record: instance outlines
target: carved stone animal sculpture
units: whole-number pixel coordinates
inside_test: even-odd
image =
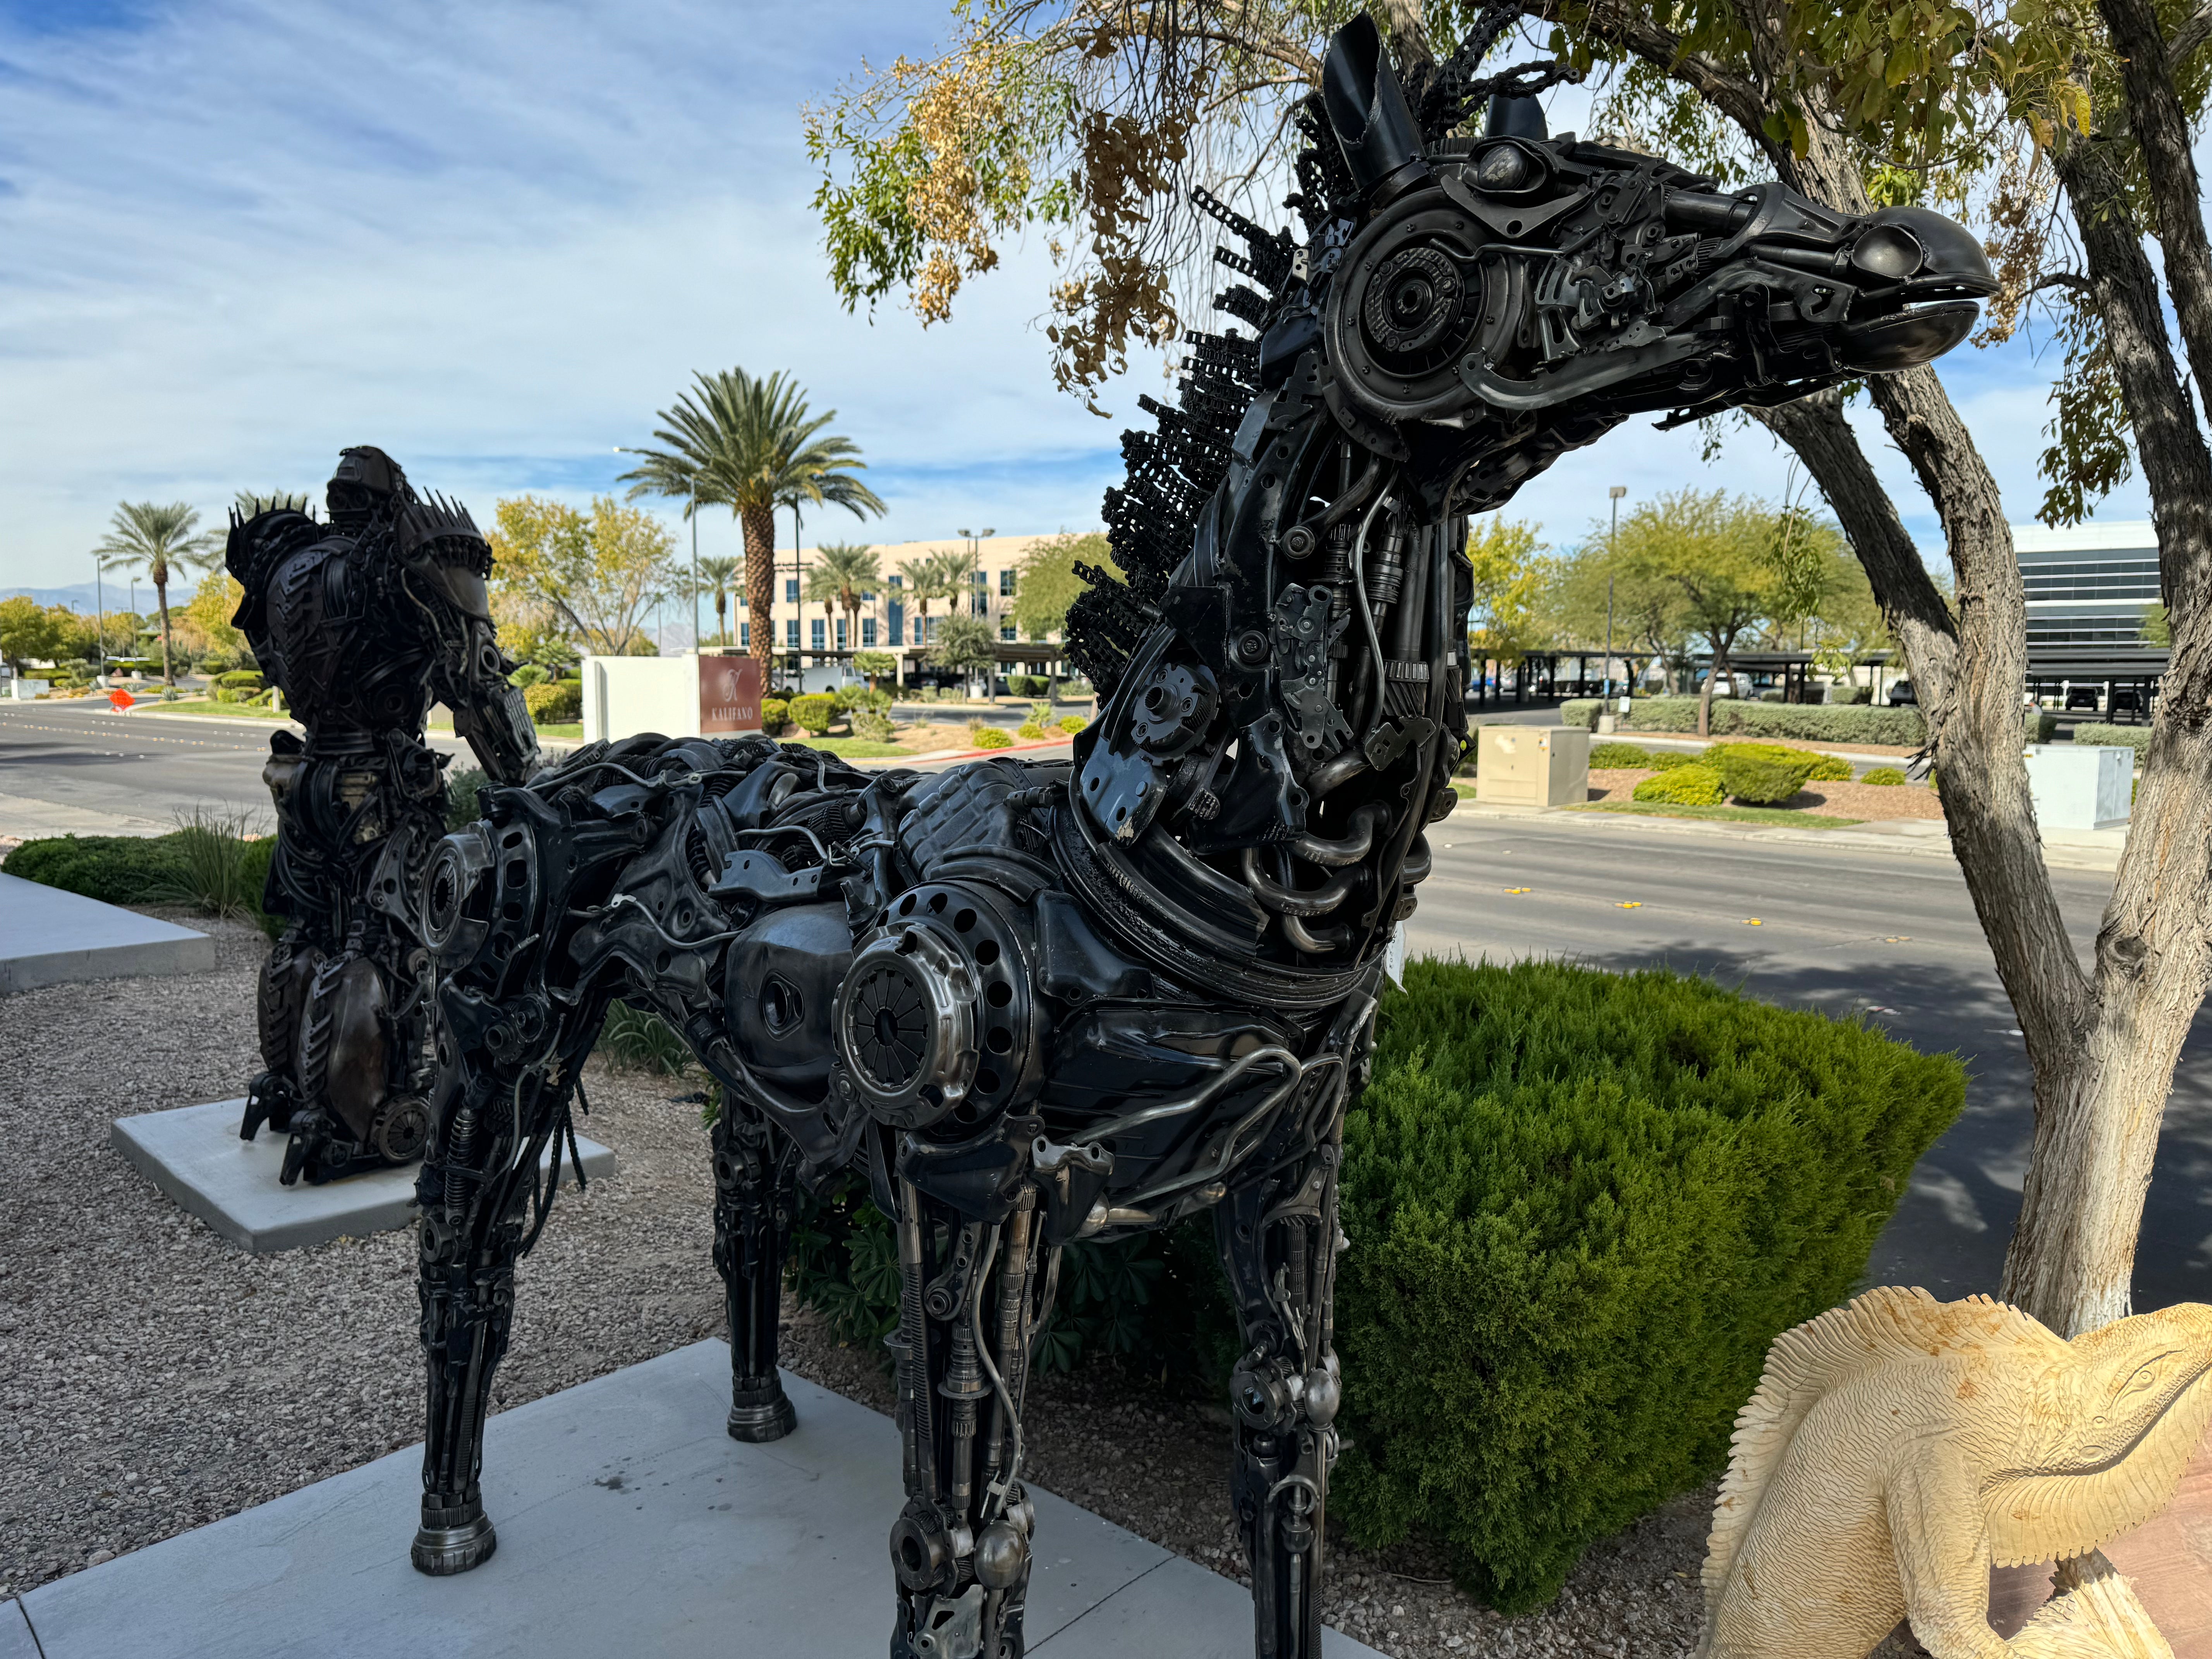
[[[2018,1656],[2156,1654],[2140,1637],[2148,1621],[2116,1576],[2094,1576],[2009,1644],[1987,1622],[1990,1569],[2084,1555],[2164,1507],[2212,1417],[2212,1307],[2187,1304],[2121,1321],[2068,1343],[2018,1310],[1978,1297],[1945,1304],[1922,1291],[1883,1287],[1781,1335],[1771,1347],[1759,1388],[1739,1415],[1703,1571],[1708,1620],[1695,1659],[1861,1659],[1904,1618],[1934,1659],[2018,1659]]]

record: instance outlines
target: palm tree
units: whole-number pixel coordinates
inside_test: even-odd
[[[712,592],[716,620],[716,641],[724,645],[731,642],[726,626],[726,614],[732,586],[741,575],[740,560],[728,556],[705,556],[697,560],[697,579],[701,591]]]
[[[969,586],[968,558],[963,549],[927,555],[902,563],[899,569],[923,624],[918,643],[927,642],[928,607],[932,601],[944,598],[957,611],[957,603]]]
[[[821,504],[842,506],[858,516],[884,512],[883,501],[850,473],[864,468],[856,446],[843,435],[822,434],[836,411],[811,417],[799,386],[781,370],[758,380],[737,368],[714,374],[695,374],[695,387],[656,416],[662,423],[653,435],[667,447],[629,450],[642,464],[621,479],[633,483],[632,495],[651,492],[688,501],[687,514],[702,505],[728,505],[743,528],[747,604],[755,626],[752,649],[767,680],[771,665],[775,510],[786,505]]]
[[[164,683],[174,685],[167,589],[173,566],[193,568],[211,563],[220,556],[220,539],[198,532],[198,512],[187,503],[161,504],[149,501],[120,503],[114,513],[108,534],[94,549],[100,569],[135,571],[143,568],[156,591],[161,619]]]
[[[823,544],[817,550],[817,563],[809,571],[807,597],[845,611],[848,623],[848,648],[859,648],[858,616],[864,594],[872,594],[883,580],[876,550],[866,544],[834,543]]]

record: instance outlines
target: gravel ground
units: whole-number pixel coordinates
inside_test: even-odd
[[[0,1000],[0,1144],[9,1150],[16,1195],[0,1214],[0,1596],[261,1503],[420,1439],[412,1234],[403,1231],[269,1256],[249,1256],[174,1209],[107,1146],[110,1118],[238,1095],[257,1065],[252,1017],[253,977],[266,945],[252,927],[176,915],[216,935],[218,965],[206,975],[54,987]],[[691,1085],[593,1067],[587,1133],[616,1148],[622,1172],[580,1196],[571,1190],[520,1273],[520,1311],[496,1403],[508,1407],[722,1331],[720,1287],[711,1265],[711,1177]],[[1435,1554],[1416,1547],[1375,1554],[1337,1547],[1328,1579],[1328,1621],[1393,1656],[1577,1656],[1577,1659],[1674,1659],[1690,1648],[1698,1622],[1697,1574],[1711,1498],[1710,1489],[1682,1498],[1589,1552],[1553,1607],[1504,1620],[1451,1587]],[[1213,1403],[1158,1397],[1110,1364],[1041,1382],[1030,1413],[1030,1474],[1037,1484],[1215,1571],[1243,1577],[1227,1504],[1228,1413]],[[836,1344],[810,1313],[791,1309],[785,1348],[790,1369],[852,1398],[888,1411],[890,1385],[874,1353]]]

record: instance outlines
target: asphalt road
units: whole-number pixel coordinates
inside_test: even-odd
[[[1604,817],[1497,819],[1461,815],[1431,832],[1437,861],[1410,929],[1415,951],[1499,959],[1556,954],[1613,969],[1667,963],[1785,1004],[1865,1017],[1921,1048],[1960,1054],[1971,1070],[1967,1110],[1923,1164],[1869,1269],[1874,1282],[1921,1284],[1942,1296],[1995,1291],[2018,1204],[2032,1122],[2025,1053],[1955,866],[1941,858],[1752,843],[1651,821]],[[0,836],[158,830],[199,805],[268,818],[264,731],[149,714],[123,716],[82,708],[0,703]],[[2200,1018],[2170,1099],[2137,1261],[2136,1306],[2212,1299],[2212,1085],[2206,1080],[2207,1021]],[[2112,881],[2108,874],[2060,868],[2052,880],[2085,960]]]
[[[1503,960],[1557,955],[1614,969],[1662,965],[1705,975],[1772,1002],[1868,1019],[1923,1050],[1954,1052],[1968,1063],[1966,1109],[1922,1163],[1869,1267],[1870,1283],[1918,1284],[1945,1297],[1997,1290],[2007,1240],[2018,1212],[2033,1121],[2025,1049],[1955,864],[1944,858],[1751,843],[1644,821],[1589,817],[1500,819],[1454,816],[1431,831],[1437,866],[1408,928],[1412,951]],[[2201,1014],[2177,1073],[2146,1208],[2134,1287],[2137,1310],[2212,1297],[2212,1020]],[[2086,962],[2112,880],[2109,873],[2057,868],[2051,875],[2064,916]]]

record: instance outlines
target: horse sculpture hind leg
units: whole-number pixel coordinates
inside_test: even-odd
[[[791,1230],[796,1149],[741,1097],[726,1091],[713,1130],[715,1266],[724,1279],[734,1382],[726,1431],[735,1439],[757,1443],[779,1440],[795,1426],[795,1413],[781,1384],[777,1362],[782,1273]]]

